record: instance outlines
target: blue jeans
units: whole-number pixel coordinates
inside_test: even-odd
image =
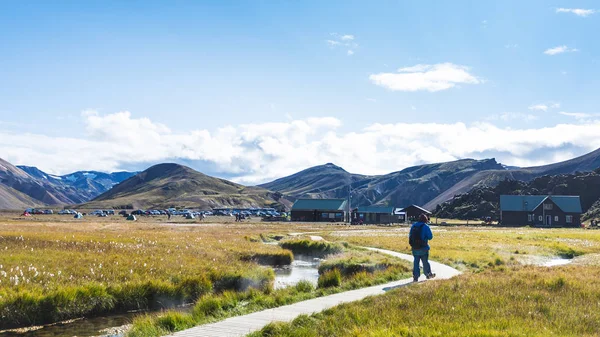
[[[428,251],[423,253],[418,252],[420,253],[413,252],[414,259],[413,270],[413,277],[418,279],[420,275],[420,261],[421,263],[422,261],[424,274],[427,275],[431,274],[431,268],[428,259],[429,252]]]

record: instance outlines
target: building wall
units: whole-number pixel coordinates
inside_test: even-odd
[[[409,221],[416,221],[421,214],[424,213],[423,211],[413,206],[409,206],[404,209],[404,212],[406,212],[406,217],[408,220]],[[431,215],[430,211],[429,213],[425,213],[429,216]]]
[[[291,210],[291,220],[294,221],[319,222],[343,222],[345,219],[346,212],[336,210],[326,211],[312,210],[314,211],[306,210]]]
[[[581,215],[578,213],[565,213],[554,203],[548,200],[531,212],[523,211],[502,211],[502,225],[507,226],[524,226],[528,225],[538,227],[580,227],[580,219]],[[551,204],[553,209],[544,209],[544,204]],[[572,222],[568,223],[565,218],[569,215],[573,218]],[[550,218],[550,223],[548,223],[548,215]]]
[[[386,224],[399,223],[398,216],[386,213],[372,213],[354,212],[352,218],[354,223],[359,221],[354,221],[356,219],[363,219],[362,224]]]

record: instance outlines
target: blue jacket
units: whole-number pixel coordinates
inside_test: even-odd
[[[427,224],[420,222],[415,222],[412,226],[410,230],[410,233],[412,233],[416,226],[421,226],[422,224],[421,235],[421,239],[426,242],[425,243],[425,247],[418,249],[414,249],[412,250],[413,254],[417,253],[417,255],[426,253],[430,250],[430,246],[428,245],[428,241],[432,239],[433,235],[430,228]]]

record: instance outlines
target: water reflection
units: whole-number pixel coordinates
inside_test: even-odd
[[[294,260],[290,266],[275,267],[274,270],[276,275],[274,288],[277,289],[283,288],[297,284],[300,280],[306,280],[312,283],[316,286],[319,277],[318,270],[320,264],[322,260],[313,256],[301,255],[294,255]]]

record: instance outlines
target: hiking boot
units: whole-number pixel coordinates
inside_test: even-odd
[[[418,278],[413,277],[413,282],[418,282]]]
[[[436,277],[436,274],[435,273],[431,273],[427,275],[426,276],[427,279],[432,279]]]

